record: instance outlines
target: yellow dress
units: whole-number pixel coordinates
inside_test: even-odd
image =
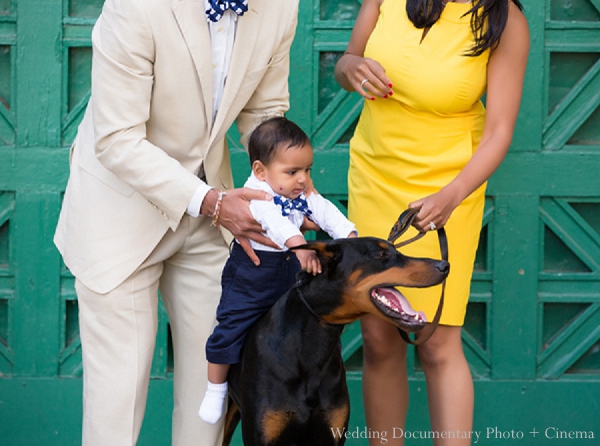
[[[471,4],[447,3],[439,20],[431,28],[422,41],[423,30],[415,28],[407,17],[405,0],[383,0],[378,21],[365,48],[365,56],[381,63],[393,85],[393,94],[389,99],[366,100],[354,135],[350,142],[349,199],[349,217],[356,225],[361,236],[377,236],[385,239],[398,216],[411,202],[434,193],[452,181],[470,159],[481,137],[486,112],[480,100],[486,89],[488,50],[478,57],[464,56],[474,43],[469,16],[462,16],[471,8]],[[447,280],[445,304],[440,324],[459,326],[463,324],[469,293],[471,276],[481,227],[485,188],[485,184],[468,197],[453,213],[446,226],[449,247],[450,274]],[[429,321],[433,318],[440,296],[440,286],[424,289],[401,289],[416,310],[424,311]],[[420,240],[401,249],[404,254],[417,257],[441,258],[436,233],[429,233]]]

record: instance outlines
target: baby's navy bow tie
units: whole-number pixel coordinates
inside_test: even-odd
[[[218,22],[222,17],[224,13],[227,9],[230,9],[240,16],[242,16],[248,9],[248,0],[209,0],[209,7],[206,11],[207,19],[213,22]]]
[[[307,201],[301,196],[293,199],[287,199],[281,196],[275,195],[274,198],[274,202],[281,207],[283,216],[288,216],[292,210],[297,210],[301,212],[308,217],[312,214],[311,210],[308,207]]]

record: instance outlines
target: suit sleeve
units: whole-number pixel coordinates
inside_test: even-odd
[[[298,11],[298,1],[294,0],[290,2],[280,2],[285,4],[280,7],[289,14],[287,27],[279,45],[271,60],[269,67],[255,91],[237,118],[237,124],[241,137],[242,143],[246,146],[251,131],[263,120],[268,116],[283,115],[289,108],[289,94],[288,81],[290,70],[290,49],[296,32]],[[293,3],[293,7],[288,7],[286,3]]]
[[[146,125],[149,117],[154,79],[153,68],[155,55],[153,37],[142,2],[135,0],[106,0],[102,14],[92,32],[93,57],[92,72],[92,111],[94,120],[95,138],[94,150],[97,158],[105,167],[168,215],[169,224],[175,229],[186,209],[194,192],[203,184],[199,178],[187,170],[175,159],[147,140]]]

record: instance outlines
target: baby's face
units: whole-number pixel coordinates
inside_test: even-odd
[[[292,147],[277,150],[272,160],[264,169],[264,174],[259,176],[260,179],[266,182],[273,190],[277,194],[290,199],[298,197],[311,184],[310,179],[310,172],[313,162],[313,149],[308,143],[300,147]]]

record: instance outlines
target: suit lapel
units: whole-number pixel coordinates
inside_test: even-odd
[[[249,9],[243,16],[238,18],[236,33],[228,74],[224,89],[223,95],[210,137],[211,144],[219,133],[226,117],[231,107],[246,73],[254,52],[254,48],[258,38],[258,31],[263,15],[265,2],[261,0],[249,0]]]
[[[186,0],[173,2],[172,7],[173,12],[193,60],[199,78],[203,96],[206,116],[206,121],[209,129],[212,123],[213,110],[212,73],[212,57],[210,35],[207,22],[205,17],[204,4],[202,0]]]

